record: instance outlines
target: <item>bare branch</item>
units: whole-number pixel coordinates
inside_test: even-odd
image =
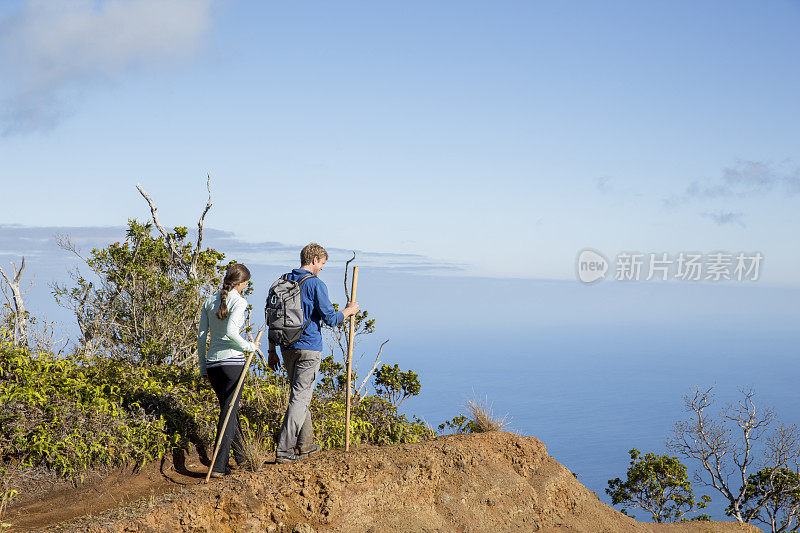
[[[198,236],[194,252],[191,259],[191,263],[190,267],[192,272],[197,272],[197,264],[202,244],[204,220],[206,215],[212,206],[211,198],[210,179],[210,172],[207,176],[207,181],[208,199],[207,204],[198,222]]]
[[[18,346],[23,345],[27,345],[28,341],[27,334],[27,319],[23,297],[23,292],[20,288],[20,281],[25,268],[25,257],[23,256],[19,271],[15,264],[11,262],[13,273],[10,277],[0,266],[0,275],[2,275],[7,287],[11,290],[14,307],[14,320],[13,343]],[[5,295],[5,287],[3,291]]]
[[[754,390],[740,388],[741,397],[738,401],[722,409],[717,420],[713,419],[704,411],[713,404],[711,389],[704,391],[695,388],[693,396],[685,396],[687,410],[692,412],[692,419],[676,424],[667,447],[685,457],[698,460],[710,481],[702,481],[707,486],[712,486],[725,496],[729,503],[729,513],[740,522],[748,522],[761,519],[759,515],[771,501],[776,501],[772,495],[755,503],[748,494],[749,473],[756,462],[753,450],[760,447],[756,442],[763,439],[777,417],[772,409],[756,406]],[[795,466],[800,470],[800,436],[794,426],[781,426],[766,439],[764,450],[764,468],[777,473],[780,469]],[[770,475],[771,484],[774,476]],[[704,478],[698,474],[698,479]]]
[[[374,363],[359,387],[358,388],[356,394],[360,396],[362,390],[366,385],[370,377],[375,370],[378,364],[380,364],[379,358],[381,354],[383,348],[385,344],[389,342],[389,339],[388,339],[382,343],[376,356]]]
[[[783,468],[787,468],[800,475],[800,434],[796,425],[793,424],[788,426],[781,424],[767,440],[767,444],[764,454],[765,463],[776,469]]]
[[[16,271],[16,267],[12,262],[12,266],[14,266],[16,273],[15,271],[14,282],[15,284],[19,284],[22,275],[25,268],[25,258],[24,256],[22,257],[21,266],[19,270],[20,271]]]
[[[173,236],[163,227],[158,218],[156,205],[148,193],[144,190],[140,184],[137,184],[137,188],[148,203],[150,207],[153,221],[159,231],[164,237],[168,248],[171,253],[173,259],[186,273],[190,278],[197,279],[197,273],[192,271],[191,265],[186,263],[178,250]]]

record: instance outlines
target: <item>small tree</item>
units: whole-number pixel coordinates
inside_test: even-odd
[[[91,277],[75,273],[75,286],[54,285],[53,292],[58,303],[74,312],[81,331],[81,343],[89,351],[101,348],[111,355],[150,364],[173,363],[187,364],[194,361],[199,314],[203,298],[215,290],[227,265],[221,264],[224,254],[210,249],[199,252],[196,263],[197,278],[190,277],[173,256],[172,251],[165,241],[170,240],[184,262],[191,256],[193,244],[187,241],[188,231],[186,227],[175,227],[168,238],[151,236],[152,225],[129,220],[125,241],[114,243],[102,249],[93,249],[87,258],[83,258],[67,238],[61,238],[61,246],[79,256],[96,275]]]
[[[410,370],[402,373],[398,364],[391,366],[384,364],[377,372],[375,376],[375,387],[379,396],[384,398],[396,407],[400,406],[407,397],[419,395],[421,389],[421,385],[419,379],[418,374]]]
[[[699,460],[703,475],[697,473],[697,480],[719,491],[729,502],[725,512],[740,522],[763,521],[761,514],[765,507],[776,502],[790,503],[792,491],[800,489],[800,485],[788,483],[758,483],[759,490],[765,491],[762,496],[746,498],[751,471],[759,467],[759,471],[769,470],[775,477],[785,468],[796,474],[800,468],[800,436],[795,426],[775,425],[776,415],[772,409],[760,407],[754,402],[755,392],[750,389],[740,389],[741,399],[721,410],[716,419],[707,412],[713,404],[712,388],[704,390],[696,389],[684,398],[690,419],[676,423],[672,435],[668,441],[668,448],[684,457]],[[763,451],[760,461],[755,452],[756,447],[761,447]]]
[[[624,515],[630,509],[640,508],[650,513],[653,521],[658,523],[685,520],[684,515],[697,509],[705,508],[710,498],[704,495],[699,503],[695,501],[686,468],[677,458],[666,455],[658,456],[652,453],[647,453],[643,457],[637,449],[630,449],[631,460],[625,481],[618,478],[608,481],[607,494],[611,496],[613,505],[621,505]],[[702,515],[696,519],[708,519],[708,515]]]
[[[139,184],[136,188],[149,205],[152,216],[152,224],[129,220],[125,243],[118,242],[102,249],[93,249],[89,257],[83,257],[67,236],[59,236],[59,246],[79,257],[95,273],[95,278],[85,277],[77,272],[73,275],[76,285],[72,288],[57,284],[52,287],[58,304],[74,311],[81,331],[81,344],[88,353],[100,348],[111,355],[149,364],[171,363],[188,365],[196,360],[196,336],[203,297],[211,293],[220,282],[226,265],[221,263],[224,255],[212,249],[202,250],[204,219],[212,206],[209,175],[207,181],[208,201],[198,221],[197,242],[187,242],[188,227],[176,227],[170,232],[161,224],[154,201]],[[157,238],[150,236],[153,223],[161,235]],[[245,294],[253,291],[250,283]]]
[[[464,433],[468,430],[468,426],[469,420],[466,415],[460,414],[453,418],[444,422],[438,426],[438,431],[444,433],[445,430],[449,430],[453,433]]]

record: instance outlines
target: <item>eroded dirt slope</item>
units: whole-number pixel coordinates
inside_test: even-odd
[[[382,447],[361,446],[348,454],[340,451],[325,452],[293,465],[266,465],[259,473],[239,472],[227,478],[182,490],[169,501],[139,511],[135,517],[103,523],[81,524],[80,530],[127,532],[206,532],[317,531],[370,532],[397,531],[550,531],[601,532],[759,532],[755,527],[726,522],[698,523],[659,526],[635,521],[603,503],[594,492],[588,490],[565,468],[548,455],[544,446],[538,439],[502,432],[477,435],[450,435],[423,443]]]

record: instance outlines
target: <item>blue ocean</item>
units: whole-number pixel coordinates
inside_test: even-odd
[[[378,307],[375,337],[391,338],[380,359],[419,372],[423,391],[403,404],[402,410],[420,416],[433,427],[461,412],[469,398],[488,402],[497,416],[510,416],[509,431],[539,438],[553,457],[577,475],[580,481],[607,503],[612,504],[605,492],[609,479],[625,476],[631,447],[643,452],[668,453],[666,442],[675,422],[688,416],[682,398],[693,388],[714,389],[715,405],[710,414],[741,397],[740,388],[754,389],[758,406],[774,408],[780,423],[800,423],[798,300],[800,290],[752,285],[625,282],[605,281],[595,287],[567,281],[505,280],[407,277],[395,283],[360,281],[363,307]],[[707,493],[713,500],[704,512],[719,520],[727,520],[721,496],[692,478],[696,498]],[[381,304],[370,306],[373,290],[393,292],[395,307],[381,298]],[[650,520],[645,511],[633,512],[639,520]],[[691,473],[700,466],[682,458]]]

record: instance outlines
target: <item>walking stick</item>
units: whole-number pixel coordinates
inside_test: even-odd
[[[348,343],[347,369],[346,410],[345,437],[345,451],[349,451],[350,437],[350,424],[351,402],[351,369],[354,341],[355,315],[350,316]],[[358,276],[358,266],[353,266],[353,279],[350,298],[350,302],[355,301]]]
[[[240,390],[242,386],[251,361],[255,352],[251,352],[248,357],[239,379],[234,393],[229,402],[223,424],[218,436],[213,455],[205,480],[206,484],[209,481],[215,461],[219,451],[221,444],[230,416],[233,404],[238,396]],[[259,331],[254,344],[258,347],[263,331]]]

